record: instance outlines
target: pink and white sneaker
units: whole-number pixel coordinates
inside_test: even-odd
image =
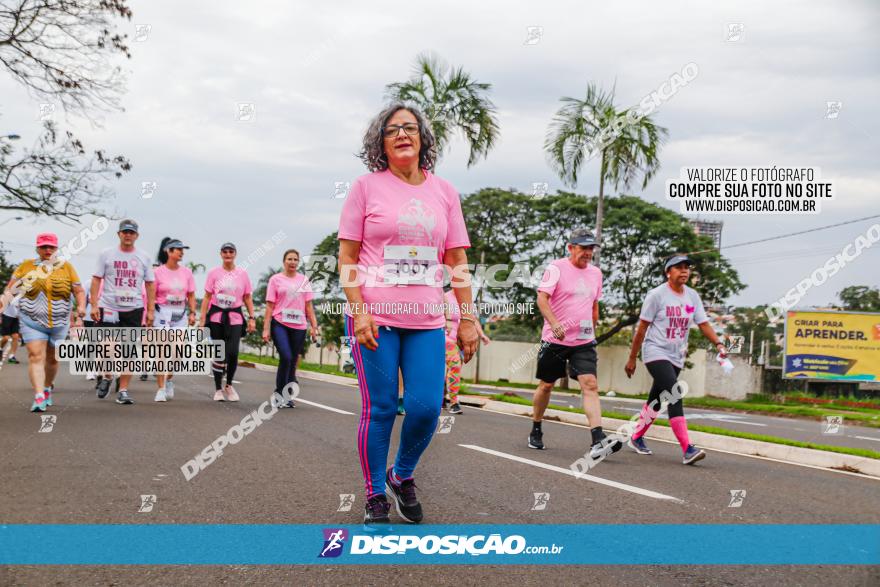
[[[239,402],[240,398],[232,385],[228,384],[224,387],[224,392],[226,397],[226,401],[235,402]]]
[[[213,396],[213,400],[216,401],[225,401],[225,398],[222,390],[216,390]]]

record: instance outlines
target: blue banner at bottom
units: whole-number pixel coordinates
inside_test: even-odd
[[[130,524],[124,525],[0,525],[0,565],[231,565],[340,564],[494,564],[542,565],[567,564],[620,565],[670,564],[683,565],[880,565],[880,525],[428,525],[395,525],[371,532],[360,526],[302,525],[212,525]]]

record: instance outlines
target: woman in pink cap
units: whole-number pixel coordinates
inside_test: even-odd
[[[85,314],[85,292],[76,271],[70,263],[54,258],[58,248],[58,237],[52,233],[42,233],[37,236],[36,243],[37,258],[24,261],[15,271],[0,301],[0,312],[15,298],[19,298],[20,322],[21,337],[27,349],[29,361],[29,375],[34,391],[33,412],[43,412],[53,404],[52,393],[58,365],[55,355],[55,346],[66,338],[71,323],[71,293],[76,298],[76,309],[75,326],[82,326],[82,319]]]

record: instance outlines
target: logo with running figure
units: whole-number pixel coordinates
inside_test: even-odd
[[[398,214],[398,222],[399,235],[401,239],[431,239],[433,231],[437,223],[437,220],[433,210],[426,206],[420,199],[412,198],[407,204],[402,207]]]
[[[822,434],[829,435],[842,434],[844,422],[842,415],[826,415],[823,424]]]
[[[48,433],[52,431],[57,420],[57,415],[42,415],[40,427],[38,431],[40,433]]]
[[[445,416],[439,419],[438,427],[436,433],[439,434],[446,434],[450,433],[455,420],[455,416]]]
[[[350,511],[354,503],[355,495],[353,494],[339,494],[340,500],[340,504],[336,512],[346,512]]]
[[[156,495],[140,495],[141,503],[138,509],[138,513],[148,513],[153,511],[153,509],[157,502],[157,498]]]
[[[730,501],[728,507],[731,508],[738,508],[742,506],[746,497],[748,491],[741,489],[731,489],[730,492]]]
[[[532,506],[530,509],[533,511],[541,511],[546,510],[549,503],[550,494],[545,492],[541,492],[539,493],[533,493],[534,501]]]
[[[320,558],[332,558],[339,557],[342,553],[344,548],[344,544],[348,537],[348,531],[345,529],[327,529],[323,529],[324,538],[323,547],[318,556]]]

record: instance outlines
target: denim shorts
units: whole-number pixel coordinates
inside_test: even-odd
[[[43,325],[38,322],[31,319],[22,313],[19,318],[20,328],[20,333],[22,340],[25,344],[36,341],[48,341],[49,344],[54,347],[60,342],[66,339],[70,325],[66,318],[62,325],[55,326],[51,328]]]

